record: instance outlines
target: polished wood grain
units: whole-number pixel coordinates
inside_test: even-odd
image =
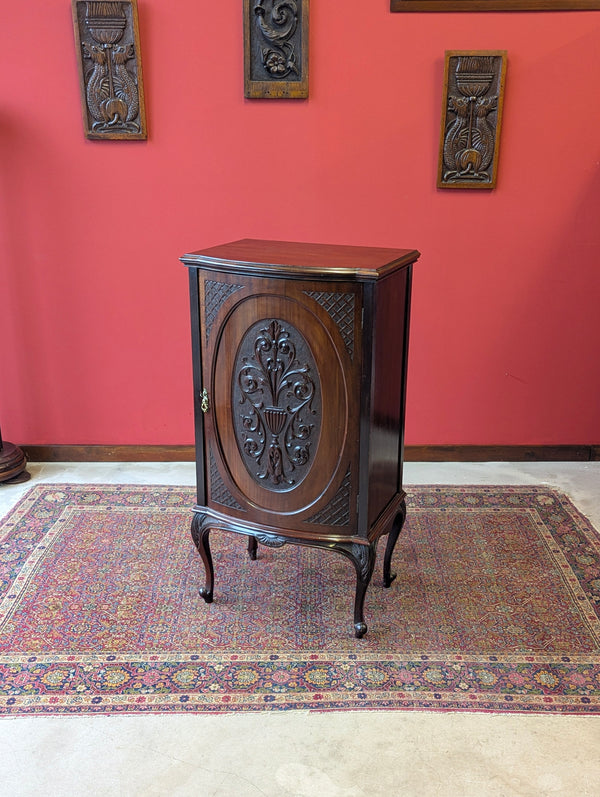
[[[242,239],[225,245],[220,245],[189,253],[179,258],[187,265],[200,264],[204,270],[212,270],[257,276],[272,276],[304,279],[374,281],[399,268],[413,262],[418,255],[416,250],[278,241],[268,241],[257,239]]]
[[[371,346],[373,367],[371,372],[372,388],[372,405],[370,413],[370,432],[368,484],[369,496],[369,525],[373,524],[378,516],[402,489],[403,437],[405,409],[404,404],[408,354],[408,341],[410,310],[410,269],[401,269],[377,283],[372,299],[373,305],[368,315],[372,318],[372,339]]]

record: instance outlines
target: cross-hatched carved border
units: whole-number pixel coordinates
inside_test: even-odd
[[[212,326],[219,310],[225,300],[234,292],[242,288],[242,286],[210,280],[205,281],[205,316],[206,338],[208,340]]]
[[[325,508],[310,518],[308,522],[324,525],[341,526],[347,526],[350,522],[350,508],[351,476],[350,469],[348,469],[343,481],[335,495]]]
[[[352,360],[354,356],[354,328],[355,306],[355,295],[352,293],[339,293],[320,291],[305,291],[305,293],[317,301],[329,314],[337,325]]]
[[[227,507],[238,510],[245,511],[243,507],[236,501],[229,491],[224,483],[217,466],[212,450],[209,451],[210,460],[210,495],[212,500]]]

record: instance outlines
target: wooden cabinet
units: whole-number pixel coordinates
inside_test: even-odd
[[[388,534],[383,566],[385,586],[391,585],[390,559],[406,513],[402,483],[404,409],[412,265],[419,255],[418,251],[251,240],[243,240],[184,255],[181,260],[189,268],[194,374],[197,478],[197,498],[191,532],[206,569],[206,585],[199,591],[207,602],[213,601],[214,573],[208,538],[212,531],[227,531],[247,536],[249,556],[256,558],[257,542],[274,548],[289,543],[328,548],[352,561],[357,575],[354,609],[355,636],[365,635],[364,597],[373,572],[378,538]]]

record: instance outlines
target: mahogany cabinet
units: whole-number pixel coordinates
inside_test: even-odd
[[[383,564],[384,585],[391,585],[390,560],[406,511],[402,483],[404,414],[412,266],[420,254],[414,250],[307,244],[246,239],[194,252],[180,258],[189,269],[195,406],[197,497],[191,533],[206,569],[206,584],[199,592],[207,603],[213,600],[214,572],[209,543],[209,533],[225,531],[247,536],[250,558],[256,559],[257,542],[274,548],[290,543],[329,549],[348,558],[355,567],[354,630],[359,639],[366,631],[363,600],[374,569],[378,538],[388,535]]]

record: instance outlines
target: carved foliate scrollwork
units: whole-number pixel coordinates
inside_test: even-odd
[[[495,186],[503,92],[503,83],[506,60],[504,53],[492,52],[455,52],[446,54],[446,84],[445,111],[442,123],[442,139],[438,179],[438,187],[490,188]]]
[[[255,539],[261,544],[267,547],[274,548],[278,548],[283,546],[288,541],[287,538],[278,535],[259,532],[254,534]]]
[[[247,331],[240,345],[234,369],[232,405],[234,429],[239,450],[250,474],[269,490],[284,490],[296,485],[304,478],[311,466],[311,446],[317,442],[321,425],[321,392],[314,359],[306,342],[295,328],[278,320],[274,319],[256,323]]]
[[[331,548],[339,552],[351,560],[355,567],[358,579],[363,582],[364,586],[369,582],[372,574],[376,556],[376,542],[366,545],[354,542],[339,541],[331,545]]]
[[[307,53],[308,31],[308,0],[244,0],[245,22],[246,97],[306,97],[308,90],[308,62]]]
[[[76,40],[78,45],[86,134],[93,138],[146,138],[143,89],[141,78],[141,62],[137,21],[137,8],[135,0],[84,2],[73,0],[73,10]]]
[[[261,33],[265,46],[261,47],[262,57],[262,65],[266,73],[272,78],[284,78],[291,73],[299,74],[293,37],[298,25],[297,4],[294,0],[277,0],[271,4],[270,12],[268,15],[265,0],[255,0],[254,11],[257,25]]]
[[[352,542],[350,550],[357,564],[357,571],[362,579],[369,579],[372,571],[373,565],[374,553],[370,546],[362,545]]]

